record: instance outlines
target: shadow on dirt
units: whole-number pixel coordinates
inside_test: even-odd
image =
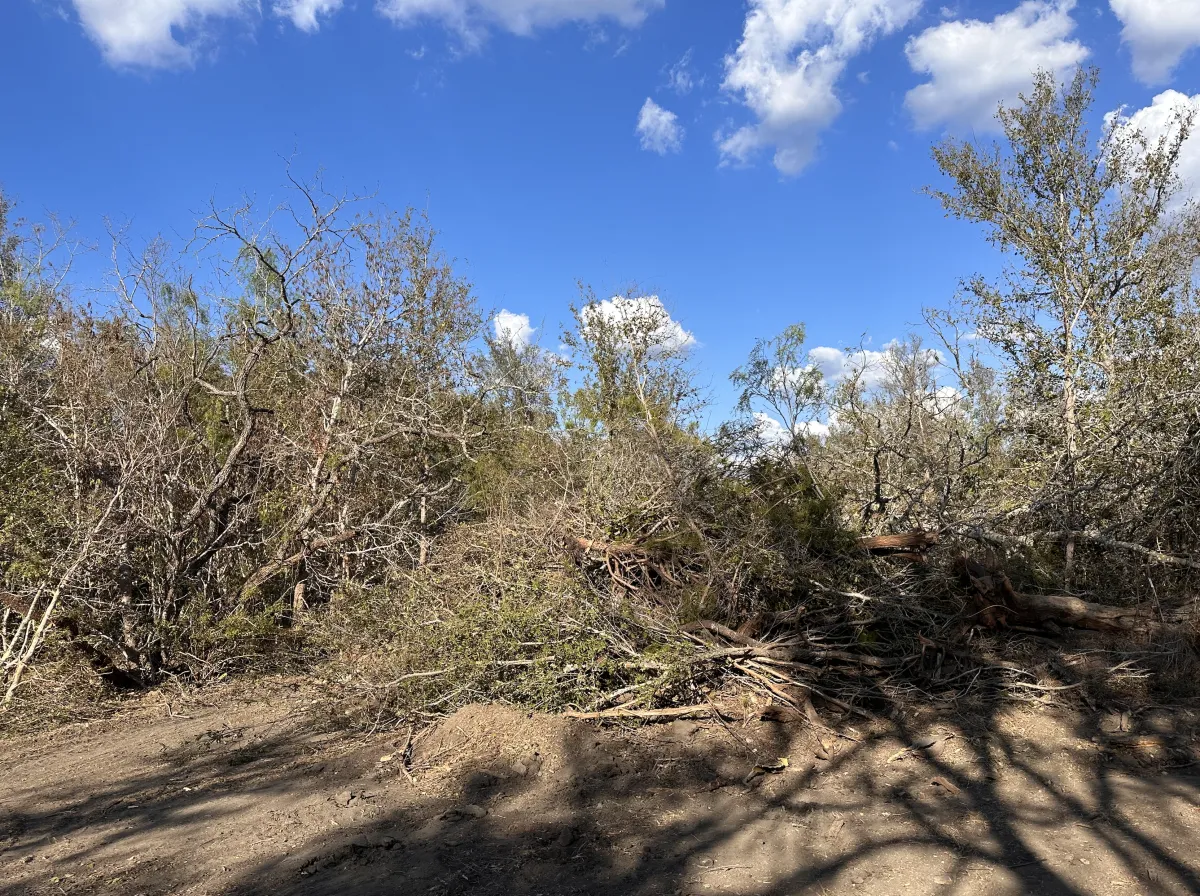
[[[805,893],[1070,894],[1200,893],[1200,766],[1194,765],[1194,715],[1135,709],[1119,720],[1129,733],[1102,733],[1098,717],[1042,707],[1035,710],[997,703],[895,714],[887,723],[831,722],[837,733],[795,723],[675,723],[621,731],[486,706],[459,713],[420,744],[410,777],[395,760],[381,764],[382,736],[350,748],[348,736],[300,734],[294,724],[261,731],[220,726],[193,734],[135,775],[99,771],[90,780],[68,775],[34,790],[24,786],[4,794],[0,830],[0,893],[463,894],[750,894],[764,896]],[[790,759],[785,770],[769,769],[783,755]]]
[[[607,741],[586,730],[572,730],[561,748],[570,760],[551,781],[499,782],[488,796],[468,792],[448,810],[442,803],[415,805],[367,824],[345,843],[319,847],[299,870],[271,860],[243,874],[237,893],[638,894],[721,892],[752,894],[875,892],[1087,894],[1111,891],[1115,882],[1165,893],[1200,893],[1200,778],[1133,776],[1094,755],[1062,761],[1051,746],[987,731],[944,724],[933,728],[955,732],[955,760],[928,757],[886,762],[898,743],[917,740],[917,733],[899,728],[892,736],[849,742],[836,756],[744,785],[739,778],[755,761],[733,749],[715,750],[702,744],[664,745],[660,737],[625,748],[621,759],[604,751]],[[759,756],[796,750],[795,740],[778,731],[774,738],[758,736]],[[460,812],[464,803],[489,811],[480,819]]]

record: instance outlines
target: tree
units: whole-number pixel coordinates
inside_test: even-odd
[[[830,393],[828,414],[835,423],[814,460],[821,480],[840,484],[844,488],[847,522],[869,532],[886,533],[918,527],[938,531],[970,514],[979,503],[993,470],[996,450],[995,390],[990,372],[965,350],[959,333],[931,318],[930,322],[943,347],[931,348],[917,335],[889,344],[869,370],[861,364]]]
[[[299,201],[280,218],[257,220],[249,207],[214,211],[201,226],[197,248],[214,260],[218,277],[204,282],[160,240],[135,253],[117,239],[112,293],[100,311],[75,305],[31,260],[21,261],[22,283],[37,285],[45,301],[18,303],[7,286],[0,322],[5,364],[0,372],[0,423],[16,437],[0,449],[0,482],[24,477],[39,500],[0,498],[0,595],[21,618],[52,621],[113,672],[148,683],[166,671],[202,666],[228,645],[232,657],[252,652],[254,636],[272,634],[348,582],[366,584],[418,564],[437,528],[462,502],[461,473],[476,433],[478,401],[467,376],[480,323],[471,289],[436,248],[435,232],[415,213],[352,216],[351,204],[298,183]]]
[[[821,372],[810,361],[805,347],[806,333],[804,324],[792,324],[774,338],[757,340],[746,363],[731,374],[730,380],[740,391],[737,410],[743,421],[743,436],[751,442],[740,450],[754,455],[774,448],[797,460],[805,453],[805,441],[818,417],[825,410],[826,388]],[[778,445],[770,445],[777,426],[782,426]]]
[[[986,148],[951,139],[934,148],[934,160],[953,186],[929,191],[952,216],[985,226],[988,238],[1010,261],[998,283],[977,276],[965,283],[965,317],[998,352],[1006,385],[1005,422],[1014,463],[1005,506],[992,508],[994,517],[1047,533],[1063,533],[1065,567],[1070,578],[1080,533],[1117,529],[1133,541],[1157,537],[1152,482],[1161,471],[1163,442],[1179,446],[1194,414],[1194,403],[1180,400],[1195,384],[1169,381],[1195,349],[1195,308],[1190,272],[1200,252],[1200,214],[1193,202],[1180,202],[1177,161],[1192,127],[1192,116],[1182,113],[1163,137],[1152,140],[1111,115],[1098,141],[1093,141],[1087,125],[1097,75],[1082,68],[1062,87],[1048,71],[1037,74],[1030,92],[997,113],[1005,140]]]

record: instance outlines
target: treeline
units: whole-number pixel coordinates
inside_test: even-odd
[[[849,352],[847,374],[831,383],[812,364],[800,325],[759,343],[732,379],[741,396],[735,417],[714,431],[699,425],[703,403],[680,331],[657,300],[632,294],[603,302],[584,294],[559,355],[491,331],[470,286],[438,250],[435,232],[421,215],[376,210],[297,182],[293,205],[263,219],[250,207],[211,211],[182,255],[158,241],[139,252],[116,240],[113,272],[90,304],[68,286],[69,234],[15,222],[0,202],[0,682],[6,704],[31,690],[28,670],[51,658],[80,657],[113,686],[144,687],[172,674],[197,677],[292,660],[307,650],[342,659],[347,681],[385,694],[388,705],[434,709],[480,694],[576,707],[621,687],[671,701],[695,681],[671,675],[680,627],[700,619],[733,632],[793,618],[821,594],[826,612],[871,588],[920,596],[934,606],[965,605],[962,589],[936,570],[918,575],[860,551],[860,536],[920,530],[1004,565],[1017,584],[1129,607],[1153,600],[1162,620],[1186,598],[1200,562],[1200,333],[1193,271],[1200,252],[1200,211],[1183,195],[1176,164],[1193,122],[1181,117],[1166,137],[1153,141],[1114,120],[1097,136],[1087,130],[1095,74],[1082,70],[1065,86],[1043,73],[1018,105],[999,111],[1005,139],[990,148],[949,140],[933,150],[946,185],[928,192],[952,215],[978,224],[1011,264],[997,282],[969,277],[953,307],[927,313],[928,331],[889,346],[882,355]]]

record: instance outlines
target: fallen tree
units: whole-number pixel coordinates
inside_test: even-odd
[[[1156,608],[1111,606],[1089,602],[1071,595],[1036,595],[1016,591],[1005,573],[963,555],[956,562],[958,571],[969,591],[978,617],[987,628],[1002,628],[1013,624],[1042,625],[1049,623],[1102,632],[1153,635],[1179,633],[1189,614],[1179,611],[1166,612]]]

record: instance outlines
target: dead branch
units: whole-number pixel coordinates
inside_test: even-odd
[[[763,646],[762,642],[711,620],[698,620],[682,626],[681,630],[687,632],[708,631],[723,637],[728,641],[750,647],[759,647]]]
[[[1102,632],[1160,635],[1177,629],[1156,619],[1151,611],[1145,608],[1108,606],[1089,602],[1070,595],[1036,595],[1017,592],[1003,571],[991,569],[963,554],[958,561],[959,571],[968,587],[979,617],[987,628],[1001,628],[1014,623],[1041,625],[1047,622]]]
[[[1137,554],[1156,564],[1189,569],[1200,570],[1200,559],[1173,555],[1135,543],[1111,538],[1092,531],[1055,531],[1031,533],[1023,535],[1009,535],[985,531],[977,527],[970,527],[957,530],[958,535],[1005,548],[1019,547],[1032,548],[1039,544],[1059,544],[1071,541],[1124,552]]]

